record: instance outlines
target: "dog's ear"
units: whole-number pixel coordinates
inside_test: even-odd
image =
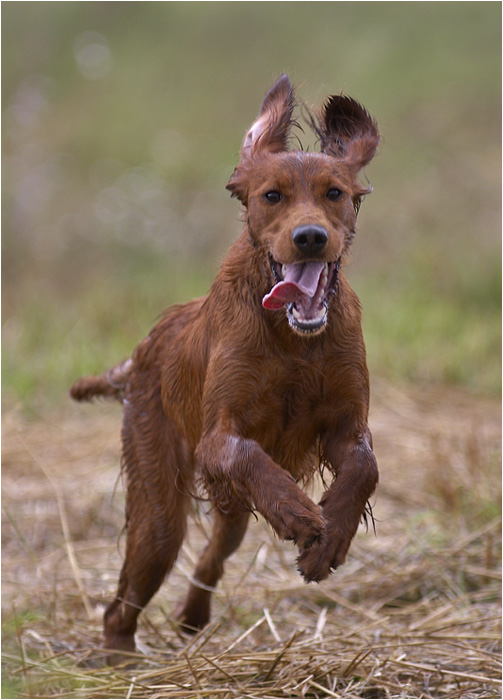
[[[271,152],[279,152],[287,149],[288,137],[292,122],[292,115],[295,103],[293,90],[288,75],[283,74],[266,93],[258,116],[247,133],[242,148],[241,157],[250,155],[259,150],[265,150]]]
[[[232,195],[237,197],[246,205],[247,201],[246,186],[246,168],[256,154],[266,152],[273,153],[283,151],[287,149],[289,133],[293,122],[292,115],[295,104],[294,91],[287,75],[283,74],[266,93],[258,116],[246,134],[240,154],[240,160],[226,188],[231,191]]]
[[[321,151],[334,157],[345,161],[357,171],[366,165],[375,155],[379,141],[379,131],[375,121],[361,104],[349,97],[342,95],[330,96],[322,109],[317,131],[321,142]]]

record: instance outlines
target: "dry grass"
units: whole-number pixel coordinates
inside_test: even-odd
[[[226,575],[215,595],[213,621],[197,638],[182,638],[169,615],[183,592],[208,530],[209,515],[202,511],[192,522],[189,538],[171,576],[141,618],[138,661],[134,669],[108,669],[99,648],[103,607],[114,593],[124,541],[116,538],[122,526],[123,493],[118,478],[120,411],[114,407],[69,407],[64,415],[27,420],[14,410],[3,414],[3,625],[4,697],[57,698],[500,698],[500,404],[449,391],[407,392],[377,382],[371,423],[381,470],[381,483],[374,507],[378,536],[362,527],[344,567],[321,585],[304,585],[295,569],[295,550],[289,543],[279,543],[261,520],[252,524],[242,548],[229,562]]]

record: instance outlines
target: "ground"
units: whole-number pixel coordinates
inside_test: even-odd
[[[226,574],[215,595],[212,624],[194,638],[182,637],[170,615],[182,596],[210,523],[203,504],[191,522],[189,535],[172,575],[140,618],[138,645],[141,652],[135,668],[109,669],[100,650],[102,610],[114,593],[124,548],[122,484],[119,477],[120,407],[112,405],[69,406],[27,418],[16,407],[3,410],[3,697],[62,698],[337,697],[342,698],[501,698],[500,645],[500,459],[501,415],[499,402],[451,389],[397,387],[378,380],[373,383],[371,426],[382,479],[372,503],[376,528],[361,526],[345,565],[322,584],[305,585],[296,570],[293,544],[279,542],[260,518],[250,526],[244,544],[228,563]]]

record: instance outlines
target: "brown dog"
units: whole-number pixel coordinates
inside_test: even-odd
[[[137,617],[173,566],[186,531],[186,517],[196,478],[201,480],[215,505],[213,535],[197,566],[186,599],[177,616],[187,631],[201,629],[209,621],[211,590],[222,576],[224,560],[241,544],[252,509],[261,513],[281,539],[292,539],[299,548],[298,567],[305,581],[320,581],[343,562],[379,476],[367,423],[369,387],[358,299],[338,268],[354,236],[357,212],[365,190],[357,181],[358,172],[375,156],[379,138],[376,124],[359,103],[346,96],[331,96],[312,125],[320,139],[321,153],[286,150],[295,98],[288,77],[283,74],[267,93],[258,117],[246,135],[237,166],[227,187],[246,206],[244,231],[231,248],[207,297],[170,308],[129,360],[99,377],[83,378],[72,387],[71,396],[79,401],[107,395],[123,401],[123,462],[127,478],[127,546],[117,596],[105,612],[105,646],[114,650],[133,650]],[[298,485],[322,464],[330,469],[334,480],[317,506]]]

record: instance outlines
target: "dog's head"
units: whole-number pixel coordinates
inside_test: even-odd
[[[350,246],[355,230],[357,213],[362,197],[370,191],[358,182],[358,173],[375,155],[379,140],[377,125],[365,109],[352,98],[340,95],[330,97],[311,124],[320,139],[320,153],[288,149],[289,134],[293,124],[294,94],[288,76],[282,75],[266,94],[259,115],[245,136],[238,164],[226,188],[246,206],[247,226],[253,243],[269,261],[270,272],[269,291],[262,300],[264,308],[273,310],[285,307],[290,327],[299,334],[315,334],[323,331],[327,322],[329,302],[336,292],[338,271],[341,259]]]

